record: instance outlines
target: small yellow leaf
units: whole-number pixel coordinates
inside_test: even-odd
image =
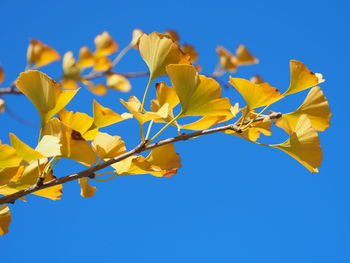
[[[22,160],[16,153],[16,150],[12,147],[8,145],[0,143],[0,169],[5,168],[15,167],[19,166]]]
[[[190,65],[179,65],[173,64],[168,66],[167,67],[167,72],[179,98],[182,108],[182,116],[232,116],[230,109],[231,109],[230,99],[221,97],[221,87],[216,81],[203,75],[199,75],[194,66]]]
[[[82,68],[93,67],[95,63],[95,57],[91,50],[88,47],[84,46],[80,48],[79,55],[79,59],[78,64],[80,68]]]
[[[282,95],[288,95],[299,92],[317,85],[325,81],[323,78],[322,74],[316,73],[314,73],[307,68],[304,63],[295,60],[291,60],[290,63],[290,84],[288,90]]]
[[[230,77],[229,83],[240,93],[246,102],[249,109],[253,109],[272,104],[282,98],[282,96],[279,91],[275,88],[271,86],[266,82],[259,84],[255,84],[250,81],[245,79],[235,78]]]
[[[223,47],[222,46],[218,46],[216,49],[216,51],[219,57],[219,63],[222,69],[227,70],[227,71],[233,73],[237,71],[237,68],[236,57]]]
[[[308,169],[311,173],[318,172],[318,168],[321,164],[322,158],[322,152],[317,132],[315,130],[312,126],[310,121],[306,115],[302,115],[299,119],[295,128],[295,132],[292,133],[289,139],[282,143],[277,145],[264,145],[279,149],[285,152],[295,159]]]
[[[91,82],[88,86],[89,91],[98,96],[103,96],[107,94],[107,89],[103,83],[98,83],[100,84],[95,85],[92,83]]]
[[[92,146],[96,153],[101,159],[112,158],[116,157],[117,156],[126,152],[125,144],[122,140],[120,136],[112,136],[106,133],[99,133],[94,139],[92,142]]]
[[[0,186],[7,184],[11,181],[16,181],[23,173],[24,167],[22,166],[18,167],[15,167],[0,169]]]
[[[72,129],[59,120],[55,118],[50,120],[47,124],[43,130],[42,135],[49,135],[54,136],[58,138],[61,145],[61,156],[67,158],[77,161],[85,165],[92,165],[96,160],[96,156],[92,148],[79,132]]]
[[[115,90],[117,90],[123,92],[129,92],[131,89],[131,85],[128,79],[126,78],[122,75],[114,73],[110,74],[107,74],[106,79],[107,77],[107,84],[108,88]]]
[[[54,116],[69,103],[72,98],[74,97],[78,90],[72,90],[62,91],[58,83],[57,83],[45,74],[38,71],[31,70],[26,72],[21,73],[19,77],[16,82],[16,86],[21,92],[25,94],[38,110],[41,120],[41,125],[43,126]]]
[[[158,77],[166,74],[165,69],[167,65],[172,64],[190,64],[190,57],[184,53],[180,48],[179,44],[170,37],[166,35],[154,32],[150,34],[144,34],[140,37],[139,42],[139,50],[141,55],[143,59],[147,64],[150,71],[150,79],[152,80]]]
[[[80,193],[82,197],[88,198],[94,196],[97,190],[96,187],[90,186],[89,184],[90,178],[87,178],[83,177],[85,178],[81,178],[78,180],[81,188],[81,193]]]
[[[192,64],[193,63],[195,63],[198,59],[198,54],[194,47],[191,45],[187,44],[183,44],[182,49],[183,52],[190,56]]]
[[[7,205],[4,205],[0,206],[0,235],[4,235],[4,234],[8,233],[8,229],[12,219],[11,217],[11,213],[9,208]]]
[[[94,125],[98,128],[100,128],[108,126],[122,121],[127,119],[132,118],[132,115],[125,113],[121,115],[120,115],[109,108],[101,106],[95,99],[93,102],[93,107]]]
[[[116,169],[116,170],[119,175],[126,174],[150,174],[157,177],[169,177],[175,174],[180,167],[181,169],[181,161],[180,157],[175,151],[174,144],[169,144],[154,149],[146,158],[142,156],[132,156],[120,162],[113,164],[112,167]]]
[[[94,70],[95,71],[105,71],[109,70],[112,66],[112,63],[110,59],[106,57],[99,57],[95,59]]]
[[[250,81],[255,84],[260,84],[265,82],[262,77],[258,75],[254,75],[254,76],[250,78]]]
[[[178,33],[176,31],[172,30],[168,29],[170,30],[166,30],[164,33],[164,35],[168,36],[175,41],[178,42],[180,38]]]
[[[63,58],[63,63],[62,63],[64,79],[65,78],[73,80],[80,80],[81,78],[80,74],[81,72],[80,68],[77,63],[71,51],[70,51],[66,53],[65,54]]]
[[[143,32],[142,30],[138,29],[134,29],[132,33],[132,39],[130,43],[130,47],[131,46],[134,48],[138,48],[138,42],[140,37],[142,36]]]
[[[5,110],[5,101],[4,100],[0,98],[0,113],[3,113]]]
[[[2,67],[0,65],[0,84],[2,84],[5,78],[5,75]]]
[[[12,133],[10,133],[10,139],[12,147],[16,150],[16,154],[24,160],[28,162],[45,158],[42,154],[32,148],[23,142],[17,137]]]
[[[56,137],[48,135],[46,135],[42,137],[42,138],[35,149],[35,150],[41,154],[46,157],[50,157],[59,156],[61,155],[61,150],[60,152],[61,146],[60,142],[59,144],[59,139]]]
[[[148,121],[162,118],[166,118],[168,115],[168,105],[167,103],[160,108],[157,112],[149,112],[147,111],[143,113],[141,111],[141,104],[139,100],[134,96],[131,96],[128,101],[129,102],[125,102],[122,98],[120,101],[129,111],[137,120],[141,125]]]
[[[298,121],[301,115],[306,114],[310,121],[313,128],[317,131],[323,131],[330,126],[330,121],[331,113],[329,107],[328,102],[322,91],[320,87],[313,87],[310,91],[302,104],[296,111],[282,115],[282,117],[276,120],[275,123],[276,125],[284,130],[289,134],[292,134],[295,130]]]
[[[118,50],[118,45],[112,38],[109,34],[109,33],[105,31],[97,36],[96,37],[94,41],[96,47],[95,56],[100,57],[104,57],[110,55],[114,53]]]
[[[245,65],[250,65],[259,63],[259,60],[251,54],[247,48],[243,45],[239,45],[236,51],[236,62],[238,66]]]
[[[60,59],[60,56],[58,52],[52,48],[45,44],[37,40],[33,39],[32,39],[28,47],[27,52],[27,61],[28,65],[30,65],[34,64],[34,67],[37,68],[48,64]]]

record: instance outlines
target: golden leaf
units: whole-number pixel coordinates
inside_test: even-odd
[[[148,34],[144,34],[140,37],[139,42],[139,50],[141,55],[143,59],[146,63],[150,71],[150,81],[158,77],[166,74],[165,69],[167,65],[172,64],[190,64],[190,57],[181,51],[179,44],[170,37],[166,35],[155,32]]]
[[[132,39],[130,43],[130,47],[131,46],[134,48],[138,48],[139,37],[140,39],[141,35],[142,37],[143,31],[139,29],[134,29],[132,33]]]
[[[164,33],[164,35],[168,36],[175,41],[178,42],[180,38],[178,33],[176,31],[172,30],[168,29],[170,30],[166,30]]]
[[[28,98],[34,105],[37,109],[39,113],[41,121],[41,126],[43,126],[54,116],[69,103],[72,98],[74,97],[78,90],[72,90],[62,91],[58,83],[57,83],[45,74],[41,72],[32,70],[25,72],[21,73],[19,77],[16,82],[16,85],[19,90],[28,97]]]
[[[91,82],[90,82],[88,86],[89,91],[98,96],[103,96],[107,94],[107,89],[103,83],[100,83],[96,85]]]
[[[42,154],[32,148],[23,142],[17,137],[12,133],[10,133],[10,139],[12,147],[16,150],[16,154],[21,158],[26,161],[29,162],[41,159],[46,157],[42,155]]]
[[[23,174],[24,166],[18,166],[20,167],[15,167],[0,169],[0,186],[7,184],[11,181],[15,181]]]
[[[131,85],[128,79],[126,78],[122,75],[114,73],[110,74],[107,74],[106,79],[107,77],[107,84],[108,88],[122,92],[129,92],[131,89]]]
[[[125,144],[122,140],[120,136],[112,136],[106,133],[99,133],[94,139],[92,142],[92,146],[96,153],[101,159],[112,158],[116,157],[117,156],[126,152]]]
[[[193,63],[195,63],[198,59],[198,54],[194,47],[191,45],[187,44],[183,44],[182,49],[183,52],[190,56],[192,64]]]
[[[262,77],[258,75],[254,75],[254,76],[250,78],[250,81],[255,84],[260,84],[265,82]]]
[[[251,54],[247,48],[243,45],[239,45],[236,51],[236,62],[238,66],[245,65],[250,65],[259,63],[259,60]]]
[[[290,84],[288,90],[282,95],[288,95],[296,93],[312,87],[317,85],[325,81],[323,78],[322,74],[318,73],[314,73],[309,70],[305,65],[304,63],[295,60],[291,60],[290,63]]]
[[[106,57],[99,57],[95,59],[94,70],[95,71],[105,71],[109,70],[112,66],[112,63],[110,59]]]
[[[16,153],[16,150],[12,147],[8,145],[0,143],[0,169],[5,168],[15,167],[19,166],[22,160]]]
[[[90,178],[83,177],[85,178],[80,178],[78,181],[81,188],[81,193],[80,193],[82,197],[88,198],[94,196],[97,190],[96,187],[90,186],[89,184]]]
[[[317,131],[323,131],[330,126],[330,121],[331,113],[329,107],[328,102],[322,91],[320,87],[313,87],[310,91],[302,104],[296,111],[282,115],[282,117],[276,120],[275,123],[276,125],[284,130],[289,134],[292,134],[295,130],[298,121],[301,115],[306,114],[310,121],[313,128]]]
[[[264,106],[269,105],[279,100],[283,97],[277,89],[271,86],[266,82],[259,84],[255,84],[250,81],[245,79],[235,78],[230,77],[229,83],[240,93],[246,102],[249,109],[253,109]]]
[[[118,45],[112,38],[109,34],[109,33],[105,31],[97,36],[96,37],[94,41],[96,47],[95,56],[100,57],[104,57],[110,55],[114,53],[118,50]]]
[[[34,67],[37,68],[48,64],[60,59],[60,56],[58,52],[52,48],[45,44],[37,40],[33,39],[32,39],[28,47],[27,52],[27,61],[28,65],[30,65],[34,64]]]
[[[4,235],[4,234],[8,233],[8,229],[12,219],[11,217],[11,213],[9,208],[7,205],[4,205],[0,206],[0,235]]]
[[[221,67],[229,72],[233,73],[237,71],[237,68],[236,57],[223,47],[221,46],[217,46],[216,51],[219,57],[219,62]]]
[[[122,121],[133,117],[129,114],[128,113],[124,113],[120,115],[109,108],[101,106],[95,99],[93,102],[93,107],[94,125],[98,128],[100,128],[108,126]]]
[[[81,46],[79,53],[79,57],[78,66],[81,68],[93,67],[95,63],[95,57],[91,50],[88,47],[84,46],[82,48]]]
[[[71,51],[70,51],[64,54],[63,61],[62,65],[64,78],[70,79],[73,80],[80,80],[81,78],[80,74],[81,72],[80,68],[77,63]]]

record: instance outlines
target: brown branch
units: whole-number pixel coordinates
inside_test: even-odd
[[[131,156],[147,151],[151,150],[155,148],[180,141],[183,141],[201,136],[218,132],[222,132],[228,130],[232,130],[238,132],[242,132],[239,128],[239,124],[231,124],[229,125],[225,125],[218,127],[180,135],[175,137],[170,138],[161,140],[155,143],[149,144],[145,143],[139,145],[133,149],[125,153],[107,161],[94,166],[87,169],[83,171],[52,180],[48,182],[40,184],[36,184],[30,187],[10,195],[6,196],[0,198],[0,204],[13,203],[18,199],[34,192],[50,187],[66,183],[75,180],[86,177],[93,177],[95,172],[107,167],[113,164],[121,161]],[[283,114],[274,112],[269,115],[269,119],[276,119],[280,118]],[[261,121],[266,117],[262,116],[255,119],[254,122]],[[249,123],[249,121],[242,124],[244,125]]]

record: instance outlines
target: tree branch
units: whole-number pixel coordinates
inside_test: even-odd
[[[236,132],[241,132],[240,127],[239,129],[240,124],[231,124],[229,125],[225,125],[218,127],[203,130],[191,133],[184,134],[174,137],[166,139],[161,140],[155,143],[149,144],[146,142],[139,145],[133,149],[125,153],[107,161],[99,164],[77,173],[72,174],[59,178],[40,184],[36,184],[30,187],[10,195],[6,196],[0,198],[0,204],[13,203],[18,199],[34,192],[50,187],[66,183],[75,180],[86,177],[93,177],[95,172],[107,167],[113,164],[121,161],[131,156],[147,151],[151,150],[155,148],[180,141],[184,141],[190,139],[214,133],[221,132],[228,130],[232,130]],[[280,113],[274,112],[269,115],[270,120],[281,118],[282,114]],[[257,122],[262,120],[266,117],[262,116],[255,119],[254,122]],[[247,121],[242,124],[244,125],[250,123]]]

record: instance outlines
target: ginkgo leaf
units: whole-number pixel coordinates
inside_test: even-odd
[[[91,82],[92,83],[89,83],[88,87],[89,91],[98,96],[103,96],[107,94],[107,89],[103,83],[100,83],[96,85]]]
[[[28,97],[28,98],[34,105],[37,109],[39,113],[41,121],[41,125],[43,126],[54,116],[70,102],[73,97],[74,97],[78,90],[69,90],[65,91],[61,90],[59,84],[43,73],[38,71],[31,70],[26,72],[21,73],[19,77],[16,82],[17,88]]]
[[[64,54],[63,61],[62,65],[64,78],[66,78],[72,80],[80,80],[81,78],[81,72],[80,68],[77,63],[71,51],[70,51]]]
[[[90,178],[83,177],[85,178],[80,178],[78,181],[81,188],[81,193],[80,193],[82,197],[88,198],[94,196],[97,190],[96,187],[90,186],[89,184]]]
[[[310,121],[313,128],[317,131],[323,131],[330,126],[330,121],[331,113],[329,107],[328,102],[322,91],[320,87],[313,87],[310,91],[302,104],[296,111],[282,115],[282,117],[276,120],[275,123],[276,125],[284,130],[289,134],[292,134],[295,130],[298,121],[301,115],[306,114]]]
[[[107,84],[108,88],[115,90],[117,90],[123,92],[129,92],[131,89],[131,85],[128,79],[122,75],[114,73],[110,74],[107,74],[106,76],[107,80]]]
[[[88,115],[84,113],[78,112],[74,113],[73,111],[69,111],[65,109],[63,109],[58,113],[59,120],[67,126],[83,135],[90,129],[94,122],[94,118],[93,118]]]
[[[112,66],[112,63],[110,59],[106,57],[99,57],[95,59],[94,70],[95,71],[105,71],[109,70]]]
[[[46,157],[50,157],[59,156],[61,155],[61,145],[58,138],[53,136],[48,135],[44,135],[46,136],[43,136],[35,149],[35,150],[41,154]]]
[[[216,51],[219,57],[219,63],[222,69],[227,70],[227,71],[233,73],[237,71],[237,68],[236,57],[223,47],[221,46],[217,46]]]
[[[93,67],[95,63],[95,57],[91,50],[88,47],[84,46],[80,48],[79,55],[78,66],[81,68]]]
[[[142,30],[138,29],[134,29],[132,33],[132,39],[130,43],[130,47],[131,46],[134,48],[138,48],[138,42],[140,37],[142,36],[143,32]]]
[[[318,134],[312,126],[310,121],[306,115],[302,115],[299,119],[295,128],[295,132],[292,133],[289,139],[282,143],[277,145],[271,145],[261,144],[263,145],[273,147],[281,150],[285,152],[295,159],[308,169],[311,173],[318,172],[318,168],[321,164],[322,158],[322,148],[321,150]]]
[[[9,195],[25,189],[32,186],[37,182],[39,175],[39,170],[43,171],[47,163],[47,159],[41,159],[39,169],[38,166],[38,162],[36,161],[32,162],[29,166],[26,166],[20,178],[16,182],[12,182],[6,185],[0,187],[0,194],[5,195]],[[34,192],[33,194],[54,200],[58,200],[62,194],[62,185],[58,185],[50,187]],[[50,181],[57,178],[53,176],[52,171],[46,175],[44,182]]]
[[[118,45],[112,38],[109,34],[110,33],[106,32],[106,31],[100,34],[95,37],[94,42],[96,47],[95,56],[100,57],[102,57],[110,55],[114,53],[118,50]]]
[[[239,78],[234,78],[230,77],[229,83],[240,93],[246,102],[249,109],[253,109],[272,104],[273,103],[279,100],[283,97],[280,93],[279,90],[271,86],[266,82],[259,84],[255,84],[248,80]]]
[[[245,65],[250,65],[259,63],[259,60],[251,54],[247,48],[243,45],[241,43],[236,50],[236,63],[238,66]]]
[[[180,48],[179,44],[170,37],[166,35],[155,32],[148,34],[144,34],[140,37],[139,42],[139,50],[141,55],[143,59],[146,63],[150,71],[150,81],[158,77],[166,74],[166,66],[170,64],[190,64],[190,57],[183,52]]]
[[[229,99],[221,97],[221,87],[216,81],[203,75],[199,75],[194,66],[190,65],[178,65],[175,64],[167,66],[167,72],[175,89],[180,101],[182,107],[181,112],[181,116],[228,116],[232,115],[230,110],[231,106]]]
[[[157,177],[169,177],[175,174],[180,167],[181,169],[181,161],[180,157],[175,151],[174,144],[170,144],[155,148],[146,158],[142,156],[132,156],[120,162],[113,164],[112,167],[116,169],[116,170],[119,175],[128,174],[150,174]]]
[[[262,77],[258,75],[254,75],[254,76],[250,78],[250,81],[255,84],[260,84],[265,82],[263,78]]]
[[[16,153],[16,150],[12,147],[8,145],[0,143],[0,169],[5,168],[15,167],[19,166],[22,160]]]
[[[3,113],[5,110],[5,101],[4,100],[0,98],[0,113]]]
[[[295,60],[291,60],[290,63],[290,84],[288,90],[282,95],[288,95],[299,92],[317,85],[325,81],[323,78],[322,74],[318,73],[314,73],[307,68],[304,63]]]
[[[54,136],[58,138],[61,145],[61,156],[67,158],[77,161],[85,165],[91,165],[96,162],[96,157],[95,153],[89,144],[78,131],[74,130],[66,125],[58,119],[54,118],[47,123],[42,132],[42,135],[49,135]]]
[[[4,234],[8,233],[8,229],[12,219],[11,217],[11,213],[9,207],[6,205],[1,205],[0,208],[0,235],[4,235]]]
[[[17,137],[12,133],[10,133],[10,139],[12,147],[16,150],[16,154],[24,160],[28,162],[45,158],[42,154],[32,148],[23,142]]]
[[[164,35],[168,36],[174,40],[174,41],[178,42],[180,38],[178,33],[176,31],[168,29],[168,31],[167,29],[164,33]]]
[[[92,146],[96,153],[101,159],[112,158],[113,158],[121,154],[126,152],[125,144],[122,140],[120,136],[112,136],[106,133],[99,133],[94,139],[92,142]]]
[[[15,167],[0,169],[0,186],[3,185],[7,184],[11,181],[15,181],[23,174],[24,166],[18,166],[20,167]]]
[[[141,125],[148,121],[153,120],[155,120],[161,118],[166,118],[168,115],[168,105],[167,103],[160,108],[157,112],[148,112],[150,111],[142,112],[141,109],[141,103],[135,96],[131,96],[128,101],[129,102],[125,102],[122,98],[120,101],[129,111],[137,120]]]
[[[198,59],[198,54],[194,47],[192,45],[188,44],[183,44],[182,48],[181,48],[183,52],[190,56],[192,64],[193,63],[195,63]]]
[[[112,109],[105,107],[101,105],[95,100],[93,102],[93,107],[94,125],[99,128],[105,127],[122,121],[127,119],[132,118],[132,114],[124,113],[120,115],[112,110]]]
[[[2,84],[5,78],[5,74],[2,67],[0,65],[0,84]]]
[[[60,56],[58,52],[52,48],[45,44],[37,40],[33,39],[32,39],[28,47],[27,52],[27,61],[28,65],[32,65],[36,68],[46,65],[60,59]]]

